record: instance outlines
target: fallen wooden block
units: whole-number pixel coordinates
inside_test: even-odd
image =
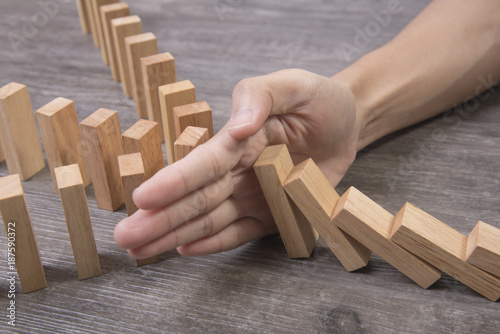
[[[173,108],[175,130],[176,138],[179,137],[186,127],[189,126],[203,127],[208,129],[209,133],[209,138],[213,137],[214,133],[213,128],[212,115],[212,111],[210,107],[206,101],[201,101],[203,102],[198,102],[180,106]]]
[[[77,271],[78,277],[81,280],[101,275],[101,269],[91,222],[85,190],[85,188],[78,164],[74,164],[55,168],[55,174],[70,239]]]
[[[332,218],[339,196],[335,190],[315,163],[310,158],[295,166],[291,171],[283,185],[288,194],[310,223],[319,233],[320,237],[324,240],[347,271],[353,271],[361,268],[367,265],[371,254],[370,250],[347,234],[342,231],[332,222]]]
[[[181,134],[174,143],[175,161],[177,161],[183,158],[189,154],[193,149],[202,144],[208,141],[208,129],[204,128],[188,126]]]
[[[117,157],[123,154],[123,149],[120,134],[120,126],[117,112],[112,110],[101,108],[80,123],[82,135],[87,156],[97,203],[99,208],[111,211],[115,211],[124,203],[123,190],[119,174],[118,162]]]
[[[57,167],[74,164],[78,164],[82,175],[84,186],[88,186],[91,182],[83,147],[75,105],[73,101],[63,98],[57,98],[36,111],[37,118],[44,146],[46,155],[56,192],[58,192],[57,184],[54,169]]]
[[[26,85],[12,82],[0,88],[0,136],[8,169],[10,174],[19,174],[22,181],[24,181],[30,178],[45,167],[45,161],[43,156],[41,144],[39,139],[30,99]]]
[[[256,161],[253,167],[281,237],[285,246],[287,253],[290,258],[304,258],[310,256],[318,238],[318,234],[292,200],[287,195],[282,185],[284,183],[294,166],[286,145],[267,146]]]
[[[406,203],[396,216],[391,233],[391,240],[427,262],[443,271],[492,301],[496,301],[500,296],[500,279],[493,276],[466,262],[467,242],[467,237],[425,212],[410,203]]]
[[[467,245],[467,262],[485,271],[498,277],[500,277],[500,229],[480,221],[479,221],[469,235]]]
[[[27,207],[19,174],[0,177],[0,211],[4,224],[8,243],[7,244],[9,252],[15,256],[15,269],[11,259],[9,259],[9,272],[15,272],[16,270],[22,287],[23,293],[26,293],[47,287],[44,271],[38,249],[31,221]],[[9,254],[8,258],[12,256]]]
[[[87,8],[85,1],[86,0],[77,0],[77,6],[79,17],[81,28],[83,33],[87,34],[90,33],[90,25],[88,13]]]

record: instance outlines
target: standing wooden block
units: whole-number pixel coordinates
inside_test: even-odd
[[[117,112],[112,110],[101,108],[81,122],[81,130],[89,165],[97,203],[99,208],[111,211],[115,211],[124,203],[123,190],[119,174],[118,161],[117,157],[123,154],[123,149],[120,136],[120,126]]]
[[[167,158],[169,165],[175,161],[174,144],[178,136],[176,136],[173,108],[187,104],[195,103],[196,101],[195,86],[188,80],[183,81],[161,86],[159,88],[159,98],[162,116],[161,116],[164,132],[164,138],[166,146]]]
[[[55,174],[68,230],[78,275],[79,279],[81,280],[101,275],[101,269],[91,222],[90,217],[84,184],[78,164],[74,164],[55,168]]]
[[[214,136],[212,117],[212,112],[210,107],[207,102],[203,101],[190,104],[180,106],[173,108],[174,114],[174,120],[176,137],[179,137],[186,127],[189,126],[203,127],[208,129],[210,138]]]
[[[120,73],[118,65],[117,51],[115,47],[114,37],[113,37],[111,21],[116,18],[125,17],[130,15],[130,12],[128,4],[120,2],[106,5],[100,7],[101,21],[102,21],[103,29],[104,40],[109,60],[110,67],[113,78],[116,82],[121,82]]]
[[[98,38],[96,24],[96,19],[94,16],[94,11],[92,1],[94,0],[83,0],[88,13],[89,21],[89,25],[90,31],[92,35],[93,41],[95,46],[98,46],[99,39]]]
[[[57,167],[78,163],[85,187],[90,184],[90,177],[83,148],[82,139],[80,133],[78,120],[74,102],[64,98],[57,98],[40,109],[38,109],[36,113],[48,163],[56,191],[58,190],[54,169]]]
[[[15,265],[20,282],[24,293],[26,293],[47,287],[44,271],[38,249],[26,203],[19,175],[16,174],[0,178],[0,210],[9,244],[8,248],[14,248],[15,261]],[[13,267],[11,268],[9,263],[9,271],[14,272]]]
[[[26,86],[18,83],[12,82],[0,88],[0,135],[8,168],[10,174],[19,174],[23,181],[28,179],[45,167],[45,163],[35,121],[28,91]]]
[[[188,126],[177,139],[174,144],[175,162],[183,158],[189,154],[195,148],[200,145],[208,141],[209,138],[208,133],[208,129],[204,128]]]
[[[130,73],[131,81],[131,88],[134,99],[136,111],[137,115],[141,118],[146,119],[148,118],[147,111],[147,104],[144,87],[142,76],[141,58],[148,56],[153,55],[158,53],[157,38],[153,33],[144,33],[125,38],[125,46],[127,54],[128,65],[128,69]]]
[[[85,0],[77,0],[77,6],[79,17],[81,28],[83,33],[87,34],[90,33],[90,23],[86,5]]]
[[[495,301],[500,298],[500,279],[493,276],[466,262],[467,244],[467,237],[425,212],[410,203],[406,203],[396,216],[391,233],[391,240],[397,244],[458,280],[489,299]]]
[[[97,39],[98,47],[105,50],[105,45],[103,31],[103,27],[101,19],[100,10],[101,6],[119,2],[119,0],[91,0],[93,11],[93,15],[95,19],[95,23]],[[103,54],[103,60],[105,64],[108,64],[107,52],[105,51]]]
[[[282,185],[294,166],[286,145],[267,146],[263,151],[253,167],[256,174],[273,217],[286,249],[287,253],[290,258],[302,258],[309,257],[315,245],[318,238],[318,234],[293,202],[287,195]]]
[[[498,277],[500,277],[500,229],[480,221],[479,221],[468,237],[467,252],[467,262],[477,267]]]
[[[422,287],[426,289],[441,277],[441,271],[402,248],[390,240],[390,234],[394,220],[394,216],[355,188],[351,187],[342,195],[337,204],[333,216],[333,222],[342,230],[361,243]]]
[[[175,63],[175,58],[168,52],[166,53],[158,54],[147,57],[141,58],[143,84],[146,100],[148,118],[151,120],[159,123],[162,141],[164,137],[164,132],[158,88],[163,85],[177,82]]]
[[[129,62],[126,49],[125,38],[130,36],[137,35],[142,33],[142,26],[141,19],[137,16],[128,16],[111,20],[113,38],[115,43],[115,49],[117,53],[118,64],[123,91],[126,97],[129,98],[132,96],[132,85],[131,74],[129,68]]]

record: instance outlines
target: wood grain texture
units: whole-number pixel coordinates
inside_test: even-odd
[[[108,60],[105,42],[103,32],[103,25],[101,20],[100,9],[101,6],[119,2],[119,0],[90,0],[92,4],[93,14],[95,25],[96,30],[95,31],[97,39],[97,45],[101,50],[105,49],[102,53],[103,62],[108,65]]]
[[[189,154],[195,148],[200,145],[208,141],[209,138],[208,133],[208,129],[204,128],[188,126],[181,134],[177,139],[174,144],[175,162],[183,158]]]
[[[212,112],[210,107],[206,101],[198,102],[179,106],[173,108],[175,131],[176,137],[179,137],[186,127],[189,126],[203,127],[208,129],[210,139],[214,133],[213,129]]]
[[[498,277],[500,277],[500,229],[480,221],[479,221],[469,235],[467,245],[467,262],[485,271]]]
[[[94,14],[94,6],[93,1],[95,0],[84,0],[87,10],[89,17],[90,30],[93,42],[96,47],[99,47],[99,40],[97,32],[97,19]]]
[[[0,135],[0,162],[3,162],[5,160],[5,156],[3,152],[2,142],[2,138]]]
[[[88,34],[90,33],[90,25],[89,16],[86,5],[86,1],[84,0],[77,0],[77,5],[80,23],[81,28],[83,33]]]

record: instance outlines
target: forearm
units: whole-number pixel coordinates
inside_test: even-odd
[[[484,91],[500,79],[500,4],[495,1],[461,1],[444,0],[433,2],[387,45],[363,57],[355,63],[331,78],[344,82],[352,91],[357,101],[357,115],[360,123],[359,150],[385,135],[433,116]]]

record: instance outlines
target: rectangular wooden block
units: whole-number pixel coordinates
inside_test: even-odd
[[[500,279],[493,276],[466,262],[467,242],[467,237],[425,212],[410,203],[406,203],[396,216],[391,234],[391,240],[397,244],[468,286],[492,301],[496,301],[500,296]]]
[[[206,101],[201,101],[203,102],[198,102],[180,106],[173,108],[175,129],[176,137],[179,137],[186,127],[189,126],[203,127],[208,129],[210,138],[214,136],[212,117],[212,111],[210,107]]]
[[[256,161],[253,167],[273,217],[286,249],[287,253],[290,258],[304,258],[310,256],[318,238],[318,234],[292,200],[287,195],[282,185],[290,173],[294,166],[286,145],[267,146]]]
[[[74,164],[55,168],[55,174],[64,213],[71,243],[78,276],[81,280],[101,275],[101,269],[91,222],[85,190],[84,184],[78,164]]]
[[[82,135],[92,177],[92,181],[97,203],[99,208],[111,211],[115,211],[124,203],[123,190],[119,174],[118,161],[117,157],[123,154],[123,149],[121,141],[121,131],[117,112],[112,110],[101,108],[80,123]]]
[[[188,80],[183,81],[161,86],[159,88],[159,98],[162,116],[161,116],[164,132],[164,138],[166,146],[167,158],[169,165],[175,161],[174,144],[178,136],[176,136],[174,117],[173,108],[176,107],[188,104],[195,103],[196,101],[195,86]]]
[[[97,39],[97,46],[102,49],[105,48],[104,38],[103,33],[103,29],[100,12],[100,8],[101,6],[119,2],[119,0],[91,0],[92,5],[93,15],[95,19],[95,26],[96,30],[95,31]],[[107,52],[105,50],[102,54],[104,63],[108,64]]]
[[[208,133],[208,129],[204,128],[188,126],[181,134],[174,143],[175,161],[177,161],[183,158],[189,154],[193,149],[200,145],[204,143],[209,140]]]
[[[0,136],[8,169],[10,174],[19,174],[22,180],[24,181],[30,178],[45,167],[45,163],[35,121],[28,91],[26,86],[15,82],[12,82],[0,88]]]
[[[86,5],[85,0],[77,0],[77,6],[79,17],[81,28],[83,33],[87,34],[90,33],[90,23]]]
[[[54,169],[57,167],[78,163],[85,187],[90,184],[90,177],[84,152],[75,105],[73,101],[63,98],[57,98],[40,109],[38,109],[36,113],[48,163],[56,191],[58,190]]]
[[[355,188],[351,187],[342,195],[337,204],[333,216],[333,222],[342,230],[371,250],[423,288],[427,288],[441,277],[441,271],[402,248],[390,240],[390,234],[394,220],[394,216]]]
[[[95,46],[98,46],[99,39],[98,38],[96,24],[96,18],[94,17],[93,0],[84,0],[85,6],[87,9],[87,11],[89,19],[89,26],[93,41]]]
[[[500,229],[486,223],[479,221],[468,237],[467,250],[467,262],[477,267],[498,277],[500,277]]]
[[[332,222],[332,218],[339,196],[316,164],[310,158],[295,166],[291,171],[283,185],[288,194],[319,234],[345,268],[349,271],[357,270],[367,265],[371,254],[370,250],[347,234],[342,231]]]
[[[38,249],[30,217],[28,211],[19,175],[16,174],[0,178],[0,212],[3,220],[8,242],[14,244],[8,244],[8,248],[14,248],[15,261],[15,265],[22,288],[24,294],[33,291],[47,287],[44,271]],[[11,268],[9,263],[9,272],[14,272],[13,268]]]

